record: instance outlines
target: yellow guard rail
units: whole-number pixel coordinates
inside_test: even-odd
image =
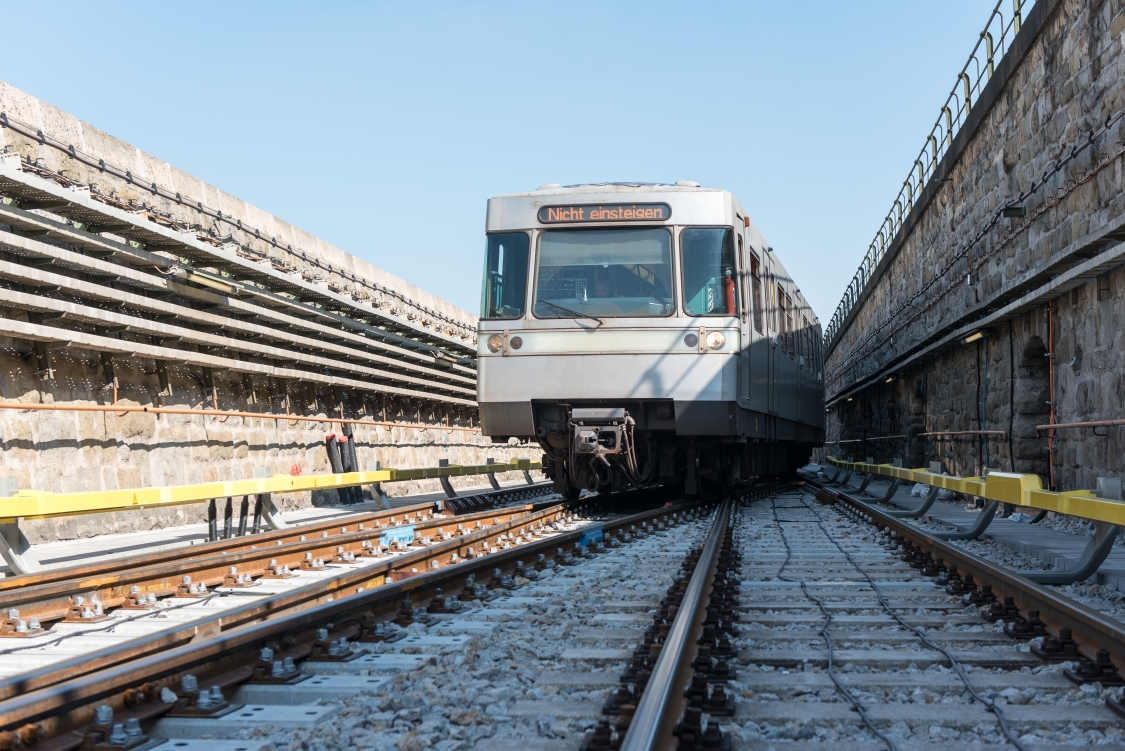
[[[939,487],[968,495],[1018,506],[1050,511],[1118,525],[1125,525],[1125,503],[1099,497],[1089,490],[1055,492],[1044,489],[1037,475],[1000,472],[991,472],[984,477],[959,477],[935,474],[923,469],[898,468],[888,464],[872,464],[839,460],[828,456],[828,462],[841,469]]]
[[[422,479],[488,474],[541,468],[541,464],[527,459],[517,459],[506,463],[403,469],[386,468],[374,471],[298,476],[276,474],[269,477],[188,485],[54,494],[46,491],[20,490],[13,495],[0,499],[0,523],[9,523],[21,518],[27,519],[130,510],[195,503],[221,498],[278,493],[290,493]]]

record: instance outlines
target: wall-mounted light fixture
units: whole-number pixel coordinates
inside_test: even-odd
[[[984,338],[985,332],[981,330],[978,330],[971,333],[962,340],[962,344],[969,344]]]
[[[890,376],[885,379],[885,383],[890,384],[888,383],[892,383],[895,379],[894,376]]]

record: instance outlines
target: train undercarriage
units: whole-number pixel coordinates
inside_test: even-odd
[[[770,442],[734,435],[683,435],[676,431],[672,402],[667,401],[633,402],[623,406],[556,403],[538,403],[534,405],[537,442],[543,450],[543,470],[563,497],[576,498],[583,489],[593,492],[611,492],[660,485],[678,486],[686,497],[730,487],[738,482],[763,477],[791,475],[808,461],[813,445],[788,442]]]

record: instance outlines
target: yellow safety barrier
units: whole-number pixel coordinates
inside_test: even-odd
[[[130,510],[195,503],[221,498],[330,489],[412,480],[498,473],[541,468],[541,464],[527,459],[517,459],[506,463],[403,469],[388,468],[375,471],[299,476],[277,474],[270,477],[189,485],[54,494],[35,490],[19,490],[13,495],[0,499],[0,523],[9,523],[21,518],[27,519]]]
[[[1000,472],[991,472],[985,477],[959,477],[935,474],[923,469],[898,468],[887,464],[872,464],[839,460],[828,456],[828,462],[840,469],[892,478],[939,487],[968,495],[1018,506],[1050,511],[1118,525],[1125,525],[1125,502],[1101,498],[1088,490],[1056,492],[1043,489],[1038,475]]]

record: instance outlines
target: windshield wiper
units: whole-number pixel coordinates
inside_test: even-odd
[[[556,309],[573,315],[577,317],[584,318],[597,321],[599,325],[605,324],[603,320],[597,317],[579,312],[554,303],[548,300],[540,299],[538,302],[547,304]]]

